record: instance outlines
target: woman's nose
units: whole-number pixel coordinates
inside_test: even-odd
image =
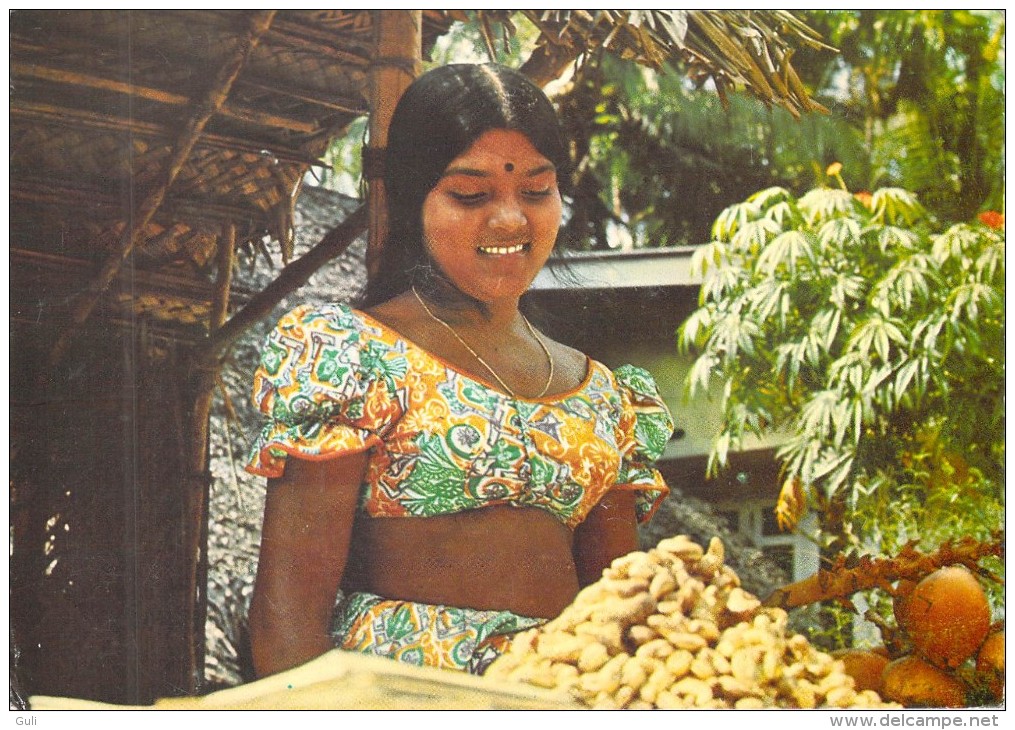
[[[500,232],[512,232],[524,228],[527,223],[526,217],[518,202],[512,198],[500,202],[490,216],[488,223],[491,229]]]

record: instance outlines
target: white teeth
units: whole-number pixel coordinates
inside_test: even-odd
[[[516,245],[507,247],[479,247],[480,251],[485,254],[498,255],[503,255],[515,253],[518,253],[524,250],[526,246],[525,244]]]

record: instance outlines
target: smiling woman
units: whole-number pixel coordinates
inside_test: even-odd
[[[256,671],[265,675],[305,662],[335,646],[413,663],[481,673],[510,643],[513,634],[557,616],[614,558],[637,549],[636,524],[648,518],[668,490],[653,465],[674,427],[649,373],[627,366],[615,371],[538,332],[519,311],[519,301],[553,250],[561,220],[560,191],[569,163],[555,114],[544,94],[518,73],[500,67],[454,65],[426,73],[405,92],[391,123],[385,181],[389,197],[390,232],[362,310],[342,304],[298,308],[284,317],[269,337],[255,378],[254,399],[270,418],[253,448],[248,470],[269,478],[259,568],[249,621]]]
[[[509,130],[490,130],[479,137],[473,145],[453,162],[423,202],[423,238],[427,252],[443,275],[461,292],[480,302],[492,304],[504,299],[516,301],[526,291],[552,251],[560,224],[562,207],[554,165],[539,153],[522,133]]]

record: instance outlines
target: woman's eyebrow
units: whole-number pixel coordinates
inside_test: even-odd
[[[525,173],[527,177],[534,177],[547,172],[555,172],[556,168],[554,164],[550,163],[544,164],[534,168]]]
[[[475,168],[456,166],[446,168],[442,176],[443,177],[458,175],[470,177],[488,177],[494,174],[488,171]],[[527,177],[534,177],[547,172],[554,172],[556,169],[554,164],[549,163],[538,166],[523,174]]]

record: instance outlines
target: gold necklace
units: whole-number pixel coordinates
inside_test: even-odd
[[[515,393],[496,372],[456,331],[453,326],[433,313],[413,286],[413,293],[425,312],[435,321],[444,326],[467,351],[487,370],[510,396],[517,397]],[[549,376],[545,386],[536,398],[542,398],[548,391],[553,380],[555,372],[555,364],[551,353],[535,329],[523,314],[523,320],[530,333],[540,346],[545,354],[549,363]]]

